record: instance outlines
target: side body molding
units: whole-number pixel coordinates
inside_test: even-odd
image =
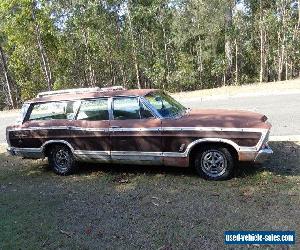
[[[237,153],[239,161],[254,161],[260,149],[267,142],[269,134],[269,130],[259,129],[250,129],[246,132],[256,132],[261,134],[259,141],[255,146],[241,146],[229,138],[228,139],[217,137],[210,137],[198,139],[196,138],[188,144],[184,151],[180,152],[171,150],[168,150],[161,152],[156,151],[151,148],[127,151],[120,151],[120,149],[108,150],[78,150],[77,148],[73,147],[71,143],[65,140],[53,139],[55,140],[49,140],[43,143],[41,147],[37,148],[25,148],[11,147],[7,150],[13,155],[17,155],[29,158],[44,158],[47,146],[57,143],[63,144],[69,147],[77,160],[82,161],[111,162],[114,160],[119,163],[144,164],[158,164],[178,166],[183,166],[185,167],[189,165],[189,159],[192,149],[199,144],[210,143],[222,143],[231,146]],[[240,129],[234,128],[229,129],[213,128],[178,128],[170,127],[160,128],[155,126],[151,128],[124,128],[116,129],[114,130],[120,133],[127,132],[144,133],[164,131],[194,131],[205,130],[222,131],[226,130],[234,132],[244,132],[248,129]]]

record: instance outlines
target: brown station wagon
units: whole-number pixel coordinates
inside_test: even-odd
[[[260,162],[273,152],[268,145],[268,138],[271,126],[267,121],[267,117],[261,114],[247,111],[208,109],[199,109],[191,110],[186,108],[163,91],[150,89],[136,90],[125,90],[120,87],[76,89],[40,93],[35,99],[24,103],[21,112],[21,117],[17,124],[7,127],[7,132],[8,151],[13,155],[21,156],[25,158],[41,158],[48,157],[49,163],[56,174],[66,175],[72,173],[76,168],[76,162],[93,162],[139,164],[186,167],[193,166],[201,176],[208,179],[217,180],[225,179],[229,177],[238,161],[245,161]]]

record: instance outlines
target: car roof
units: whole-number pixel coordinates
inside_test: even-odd
[[[150,93],[157,91],[157,89],[133,89],[129,90],[122,90],[104,91],[84,92],[80,94],[76,93],[67,93],[51,95],[40,97],[35,98],[26,102],[27,103],[49,102],[54,101],[65,101],[74,100],[87,99],[103,97],[107,97],[126,96],[144,96]]]

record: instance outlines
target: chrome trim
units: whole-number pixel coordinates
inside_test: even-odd
[[[188,145],[185,152],[184,153],[187,157],[190,152],[193,146],[194,146],[200,143],[209,142],[219,142],[228,144],[232,146],[238,151],[239,151],[241,147],[239,147],[236,143],[232,141],[227,139],[217,138],[207,138],[203,139],[199,139],[195,141],[194,141]]]
[[[10,155],[23,157],[25,158],[36,159],[43,158],[45,157],[43,152],[41,148],[21,148],[9,147],[8,146],[7,151]]]
[[[256,156],[254,160],[255,163],[261,163],[268,159],[270,156],[271,155],[273,154],[273,150],[268,146],[267,147],[260,150],[259,151]]]
[[[141,164],[162,165],[163,163],[163,156],[161,152],[149,152],[129,151],[131,152],[125,151],[91,151],[79,150],[75,150],[74,153],[76,160],[81,161],[95,162],[102,163],[107,162],[111,163],[134,164]]]
[[[132,164],[138,164],[145,165],[143,164],[158,165],[163,165],[163,156],[162,152],[150,152],[130,151],[111,151],[111,158],[113,163]]]
[[[266,134],[269,130],[268,129],[250,128],[233,128],[213,127],[156,127],[152,128],[122,128],[125,130],[132,131],[132,129],[134,129],[138,131],[139,129],[150,130],[150,131],[154,129],[164,131],[203,131],[228,132],[247,132],[252,133],[250,132],[257,133],[261,133],[265,132]],[[42,129],[61,129],[68,128],[68,126],[53,126],[49,127],[32,127],[28,128],[12,129],[10,130],[21,130]],[[81,130],[92,129],[99,129],[97,128],[89,128],[75,127],[73,128],[77,128]]]
[[[212,131],[223,132],[221,131],[228,132],[257,132],[262,133],[260,132],[268,131],[268,129],[252,128],[237,128],[211,127],[162,127],[162,131]]]
[[[68,129],[68,127],[66,126],[52,126],[50,127],[33,127],[23,128],[19,128],[9,129],[9,131],[20,131],[35,130],[48,130],[63,129]]]
[[[113,120],[113,109],[112,111],[113,100],[111,96],[108,100],[108,104],[107,102],[108,107],[109,117],[110,121]]]
[[[250,132],[263,133],[268,134],[266,133],[270,130],[266,129],[252,128],[234,128],[212,127],[154,127],[152,128],[122,128],[123,131],[148,131],[146,130],[151,131],[155,130],[162,131],[200,131],[207,132],[205,131],[225,132]],[[45,130],[52,129],[63,129],[74,128],[80,130],[85,130],[89,129],[96,130],[94,129],[109,130],[113,130],[109,128],[87,128],[72,126],[53,126],[49,127],[32,127],[28,128],[12,129],[8,131],[29,130],[37,130],[41,129]]]
[[[53,126],[49,127],[33,127],[27,128],[15,129],[11,129],[7,131],[17,131],[38,130],[71,130],[86,131],[90,131],[105,132],[109,132],[110,129],[108,128],[86,128],[74,126]]]
[[[68,130],[82,131],[86,131],[99,132],[109,132],[110,129],[108,128],[84,128],[73,126],[68,126]]]
[[[134,155],[139,156],[163,156],[163,152],[153,152],[137,151],[111,151],[111,155],[114,156],[136,156]]]
[[[110,151],[97,151],[79,150],[75,150],[74,153],[74,157],[79,161],[83,161],[100,162],[107,162],[111,161]]]
[[[75,151],[72,145],[68,142],[64,140],[48,140],[50,141],[46,141],[40,148],[42,151],[43,153],[44,151],[46,146],[50,144],[59,143],[64,144],[69,147],[73,154],[74,154],[74,150]]]
[[[117,132],[115,131],[122,132],[156,132],[161,131],[161,128],[157,127],[152,127],[154,128],[110,128],[110,132]]]

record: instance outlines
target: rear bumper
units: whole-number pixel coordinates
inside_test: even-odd
[[[256,156],[254,162],[257,163],[261,163],[268,159],[269,159],[269,157],[273,154],[273,150],[268,146],[266,146],[266,147],[260,150],[259,151]]]
[[[42,150],[38,148],[22,148],[8,147],[7,150],[8,153],[13,156],[20,156],[25,158],[32,159],[44,158],[44,155]]]

